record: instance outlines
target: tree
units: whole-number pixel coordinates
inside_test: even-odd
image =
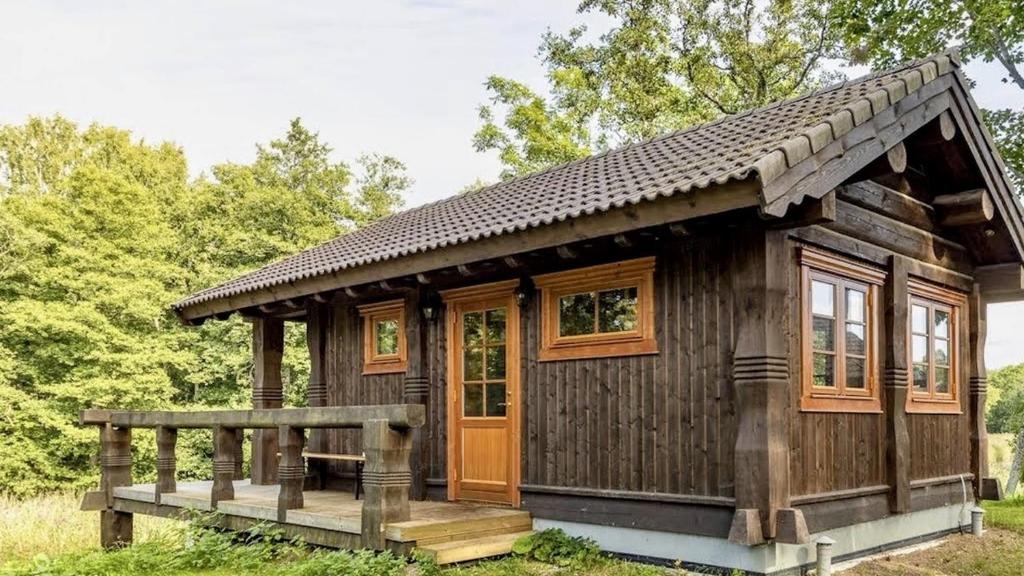
[[[1003,367],[990,373],[990,388],[996,401],[989,403],[987,421],[989,431],[999,433],[1011,433],[1015,435],[1014,448],[1014,456],[1010,470],[1006,488],[1007,494],[1013,494],[1024,471],[1024,364]]]
[[[502,178],[509,178],[608,149],[796,95],[822,85],[836,77],[824,69],[823,60],[832,55],[836,44],[830,19],[820,3],[802,0],[772,0],[764,3],[751,0],[584,0],[579,6],[579,13],[602,13],[614,22],[610,30],[590,43],[586,26],[576,26],[563,35],[549,32],[542,37],[539,53],[547,72],[549,99],[516,80],[493,75],[485,82],[491,103],[480,108],[481,126],[473,139],[477,151],[496,151],[503,166]]]
[[[284,137],[258,147],[254,163],[215,165],[211,176],[190,180],[182,150],[170,144],[149,145],[118,129],[96,126],[81,129],[64,118],[30,119],[22,126],[0,126],[0,326],[0,471],[0,491],[24,495],[60,488],[84,488],[95,483],[97,470],[89,461],[96,449],[96,433],[75,425],[78,410],[89,407],[156,409],[194,406],[235,406],[247,404],[251,379],[250,331],[238,316],[196,329],[182,327],[168,306],[187,294],[298,251],[394,211],[410,181],[401,162],[387,156],[367,155],[355,175],[344,162],[332,161],[330,148],[296,119]],[[303,328],[288,327],[283,372],[289,402],[303,402],[309,367]],[[209,451],[209,436],[186,435],[180,445],[182,473],[190,478],[209,474],[209,461],[196,456]],[[138,478],[153,474],[154,443],[144,438],[135,443]]]
[[[959,46],[961,54],[967,61],[978,59],[988,62],[997,61],[1005,70],[1004,83],[1024,92],[1024,76],[1020,70],[1024,65],[1024,4],[1018,0],[835,0],[833,15],[854,61],[885,67],[907,59],[924,57],[952,46]],[[1024,190],[1024,144],[1019,130],[1024,123],[1024,110],[988,111],[987,119],[994,127],[1001,153],[1009,166],[1019,191]]]

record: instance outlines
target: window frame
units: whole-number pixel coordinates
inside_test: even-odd
[[[654,328],[655,309],[653,280],[655,265],[655,256],[642,258],[534,276],[533,281],[540,294],[540,313],[541,335],[538,361],[546,361],[640,355],[659,353]],[[606,290],[637,288],[636,325],[634,330],[565,336],[560,335],[559,301],[563,297],[587,292],[598,293]],[[595,316],[595,325],[600,320]],[[595,300],[595,312],[598,305]]]
[[[363,325],[363,375],[374,374],[403,373],[407,370],[407,353],[405,317],[405,305],[404,300],[393,300],[371,304],[357,306]],[[393,354],[379,354],[376,347],[378,323],[389,320],[394,320],[398,323],[397,338],[397,352]]]
[[[886,272],[831,254],[802,246],[799,253],[800,267],[800,301],[801,395],[800,410],[808,412],[881,413],[879,362],[880,291],[886,279]],[[834,324],[833,371],[835,386],[829,387],[815,386],[813,376],[813,307],[811,290],[813,280],[825,281],[834,287],[833,320]],[[846,324],[850,321],[846,314],[847,288],[862,291],[865,295],[863,324],[865,333],[864,367],[865,375],[865,388],[848,388],[846,384]]]
[[[906,408],[907,413],[936,414],[962,414],[960,388],[963,381],[961,370],[962,323],[968,295],[910,278],[908,282],[908,300],[906,333],[908,378],[907,382],[908,390]],[[914,388],[913,328],[913,309],[915,305],[925,307],[928,311],[928,391],[921,393]],[[934,352],[935,348],[934,315],[937,310],[949,312],[949,394],[936,392]]]

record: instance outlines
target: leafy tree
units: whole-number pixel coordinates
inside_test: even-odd
[[[1024,76],[1020,70],[1024,65],[1024,4],[1018,0],[835,0],[834,17],[854,60],[885,67],[903,60],[923,57],[955,45],[960,47],[961,55],[968,61],[978,59],[988,62],[997,61],[1005,70],[1004,83],[1024,92]],[[988,112],[987,119],[994,127],[1001,153],[1011,169],[1019,192],[1024,184],[1024,145],[1020,130],[1024,123],[1024,110],[1004,110]]]
[[[989,402],[987,418],[988,431],[999,433],[1011,433],[1015,435],[1014,454],[1006,489],[1008,494],[1013,494],[1024,470],[1024,363],[995,370],[989,375],[990,393],[997,400]]]
[[[813,89],[835,77],[824,69],[823,60],[831,55],[836,44],[831,21],[820,3],[803,0],[772,0],[763,3],[752,0],[584,0],[579,6],[579,13],[601,13],[613,21],[612,29],[591,42],[583,24],[563,34],[545,33],[538,52],[547,72],[549,98],[512,79],[492,75],[485,83],[491,102],[480,108],[481,126],[473,140],[477,151],[496,151],[503,166],[502,178],[509,178],[669,131],[762,105]]]
[[[251,379],[250,331],[240,318],[208,323],[199,329],[182,327],[168,305],[189,293],[290,254],[394,211],[410,182],[400,161],[375,154],[360,160],[357,175],[345,163],[332,161],[330,148],[295,119],[284,137],[259,147],[252,164],[223,164],[211,168],[212,176],[190,180],[182,150],[170,144],[151,145],[132,139],[128,132],[99,125],[81,129],[64,118],[31,118],[22,126],[0,126],[0,323],[0,435],[0,491],[23,495],[64,487],[82,488],[96,483],[96,468],[89,462],[96,449],[96,432],[76,426],[77,412],[87,406],[154,409],[195,406],[235,406],[247,404]],[[300,403],[309,377],[303,327],[288,326],[284,371],[287,399]],[[187,478],[209,475],[210,434],[198,433],[182,439],[180,468]],[[154,442],[142,433],[135,443],[138,478],[153,475]]]

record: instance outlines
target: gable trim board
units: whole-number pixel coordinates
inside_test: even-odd
[[[586,158],[492,186],[474,194],[450,198],[404,212],[180,301],[173,308],[186,323],[268,303],[473,262],[674,221],[679,221],[755,205],[768,217],[783,217],[790,206],[808,197],[819,198],[945,110],[950,110],[982,169],[999,214],[1008,227],[1016,255],[1024,262],[1024,220],[992,141],[969,94],[955,53],[945,53],[789,100]],[[651,204],[660,217],[638,218]]]

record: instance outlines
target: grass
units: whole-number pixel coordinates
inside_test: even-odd
[[[989,471],[991,476],[999,479],[1002,485],[1006,486],[1013,455],[1012,445],[1014,438],[1013,434],[1007,433],[994,433],[988,435]]]
[[[310,549],[296,542],[286,542],[270,529],[240,542],[237,535],[205,529],[202,519],[187,523],[135,515],[136,545],[123,550],[105,553],[97,548],[98,514],[78,512],[79,497],[69,494],[58,494],[20,502],[0,497],[0,576],[237,576],[241,574],[257,576],[464,576],[547,576],[585,574],[600,576],[642,576],[681,575],[682,571],[619,561],[589,553],[585,543],[567,541],[562,535],[540,540],[517,556],[441,570],[429,563],[407,565],[407,560],[386,554],[334,552]],[[988,530],[984,538],[955,536],[934,547],[912,553],[872,560],[842,573],[849,576],[1019,576],[1024,565],[1024,496],[1006,501],[984,503]]]

